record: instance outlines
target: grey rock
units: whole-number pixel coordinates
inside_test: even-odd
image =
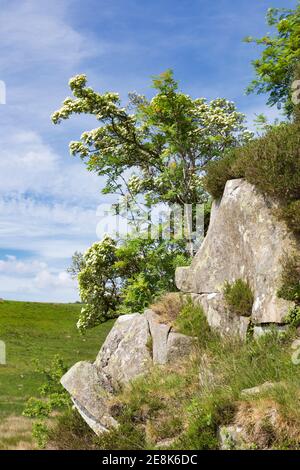
[[[284,323],[284,316],[293,303],[277,298],[277,291],[280,284],[281,270],[281,259],[284,253],[292,252],[297,245],[296,239],[287,229],[284,223],[278,220],[274,214],[276,204],[259,193],[254,186],[242,179],[227,181],[222,199],[214,202],[211,222],[206,236],[190,267],[176,269],[176,285],[183,292],[203,295],[207,296],[206,302],[211,303],[210,295],[221,294],[226,280],[231,283],[240,278],[247,279],[254,294],[254,302],[252,312],[252,321],[257,324],[270,323]],[[212,324],[220,322],[219,316],[224,314],[220,308],[213,307],[210,315]]]
[[[191,337],[180,333],[172,332],[172,330],[169,334],[167,344],[167,362],[172,363],[184,357],[190,355],[193,350],[195,346],[196,342],[196,338]]]
[[[150,331],[152,338],[152,342],[153,364],[167,364],[167,345],[168,337],[171,327],[168,325],[160,323],[160,318],[152,309],[147,309],[144,314],[149,324]]]
[[[280,335],[281,335],[285,334],[288,329],[288,325],[261,325],[257,326],[254,326],[253,333],[253,338],[258,339],[264,335],[273,333],[275,331]]]
[[[62,377],[61,382],[63,386],[70,394],[74,404],[83,418],[97,434],[107,430],[112,427],[117,426],[117,423],[110,414],[110,404],[111,396],[103,387],[97,370],[91,363],[82,361],[77,363]]]
[[[220,427],[219,431],[219,435],[220,449],[223,450],[238,450],[247,448],[247,446],[243,434],[243,430],[241,426],[230,425],[228,426],[224,426]]]
[[[213,293],[209,294],[190,294],[194,303],[201,305],[206,316],[208,323],[212,328],[217,330],[223,336],[231,335],[231,336],[235,335],[239,336],[243,340],[245,340],[247,336],[247,332],[250,325],[250,318],[237,315],[229,312],[225,304],[224,298],[222,293]]]
[[[297,339],[293,341],[291,345],[291,348],[294,350],[296,350],[300,348],[300,339]]]
[[[108,336],[99,353],[95,362],[96,369],[108,379],[115,390],[119,389],[123,385],[140,375],[148,371],[152,364],[151,354],[148,347],[148,342],[150,338],[150,334],[148,322],[144,315],[137,314],[120,316]]]
[[[257,395],[263,393],[272,389],[276,386],[276,384],[271,382],[266,382],[262,384],[251,388],[245,389],[241,391],[241,397],[245,397],[244,398],[251,396]]]

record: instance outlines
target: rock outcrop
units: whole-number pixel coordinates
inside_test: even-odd
[[[239,333],[241,337],[245,337],[250,321],[255,325],[263,327],[273,323],[282,324],[291,303],[277,297],[277,291],[279,286],[281,273],[281,262],[283,255],[295,249],[296,241],[294,237],[287,229],[284,223],[278,220],[274,214],[277,205],[259,193],[254,186],[242,179],[227,181],[222,199],[213,203],[210,225],[206,236],[190,267],[178,268],[176,272],[176,285],[182,292],[192,294],[194,301],[202,305],[210,325],[224,333]],[[254,301],[251,317],[238,317],[227,311],[223,296],[223,288],[225,281],[232,283],[240,278],[248,281],[254,294]]]
[[[112,414],[113,397],[121,388],[135,378],[148,372],[154,364],[163,364],[174,362],[191,353],[195,342],[192,338],[172,330],[171,326],[160,322],[160,317],[149,308],[144,314],[121,315],[116,321],[114,326],[107,337],[94,363],[82,361],[77,363],[61,378],[61,383],[70,394],[75,407],[90,427],[98,434],[118,425]]]

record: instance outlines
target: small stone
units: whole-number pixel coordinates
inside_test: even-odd
[[[292,349],[295,350],[300,348],[300,339],[295,339],[297,340],[294,340],[291,346]]]
[[[244,448],[245,444],[242,434],[242,429],[240,426],[230,425],[228,426],[224,426],[220,427],[219,431],[219,435],[220,449],[223,450],[236,450]]]
[[[284,335],[288,329],[288,325],[277,325],[276,324],[269,326],[270,325],[263,326],[265,325],[255,326],[254,325],[253,334],[254,339],[257,339],[267,334],[269,334],[275,331],[280,335]]]
[[[246,397],[250,396],[257,395],[264,392],[274,388],[275,384],[271,382],[266,382],[261,385],[257,386],[247,389],[242,390],[241,393],[241,397]]]

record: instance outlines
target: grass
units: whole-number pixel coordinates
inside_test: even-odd
[[[20,430],[27,420],[21,417],[25,404],[29,397],[37,395],[37,391],[43,381],[42,375],[36,371],[36,360],[43,366],[47,366],[55,355],[59,355],[69,367],[79,360],[94,360],[100,348],[113,324],[113,319],[87,332],[84,336],[80,335],[76,328],[76,322],[81,306],[74,304],[55,304],[6,301],[0,303],[0,339],[6,343],[7,365],[0,365],[0,422],[6,422],[6,428],[12,425],[12,430],[17,422]],[[25,425],[23,432],[4,434],[0,426],[0,448],[18,447],[24,435],[28,437],[28,430]]]
[[[57,427],[53,429],[49,445],[59,449],[90,448],[110,450],[167,449],[204,450],[219,448],[218,431],[220,426],[232,424],[242,424],[247,430],[247,445],[252,449],[300,449],[300,412],[299,401],[300,365],[293,364],[291,356],[291,343],[296,332],[292,329],[282,338],[275,331],[256,341],[250,338],[246,344],[235,338],[223,338],[209,329],[199,307],[190,304],[184,307],[180,321],[185,328],[191,326],[193,333],[195,324],[202,326],[197,330],[198,338],[197,347],[191,356],[173,364],[153,367],[146,376],[138,378],[126,387],[117,395],[113,406],[114,416],[119,421],[119,427],[97,438],[93,434],[88,435],[84,426],[78,425],[79,416],[70,415],[60,419]],[[255,396],[246,396],[241,394],[242,390],[260,385],[266,382],[273,382],[275,386]]]

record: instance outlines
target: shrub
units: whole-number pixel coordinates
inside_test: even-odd
[[[238,315],[245,316],[250,316],[252,312],[253,300],[253,295],[249,284],[241,279],[237,279],[233,284],[226,282],[224,288],[224,294],[225,300],[229,309],[234,313]]]
[[[251,142],[241,149],[236,149],[237,157],[233,165],[233,170],[235,174],[242,174],[251,183],[264,193],[281,201],[289,202],[300,198],[300,129],[298,124],[292,124],[282,123],[271,128],[267,134]]]
[[[233,164],[237,158],[237,154],[233,151],[226,154],[223,158],[210,162],[206,167],[206,174],[203,180],[204,188],[211,194],[214,199],[219,199],[222,197],[226,183],[230,179],[238,178],[239,177],[233,168]]]
[[[46,445],[46,449],[65,450],[93,450],[97,449],[96,440],[96,435],[85,422],[76,410],[68,409],[62,415],[57,416],[55,425],[48,429],[48,433]]]
[[[252,141],[243,147],[234,149],[224,158],[207,165],[207,173],[204,179],[206,188],[214,198],[218,198],[222,195],[227,179],[242,177],[255,186],[264,194],[271,197],[280,203],[280,209],[277,213],[285,220],[290,229],[297,233],[300,232],[300,137],[300,128],[299,121],[294,123],[283,123],[274,126],[263,136]]]
[[[282,263],[281,286],[277,294],[280,297],[285,299],[289,301],[293,301],[299,304],[300,300],[300,256],[298,253],[294,253],[291,255],[286,255]]]
[[[296,200],[291,202],[287,204],[282,204],[282,206],[276,211],[279,218],[284,220],[290,229],[296,234],[300,234],[300,200]]]
[[[40,398],[30,397],[22,414],[28,417],[39,419],[33,425],[33,430],[32,434],[37,443],[38,446],[42,448],[45,447],[48,437],[49,432],[48,421],[55,411],[61,411],[70,408],[72,403],[69,395],[63,387],[60,382],[61,377],[66,373],[67,369],[60,357],[55,355],[48,369],[38,367],[37,371],[45,376],[45,381],[39,389]]]
[[[300,307],[298,306],[294,306],[296,307],[291,308],[288,313],[285,319],[286,322],[292,326],[298,328],[296,327],[300,326]]]
[[[206,344],[210,339],[214,337],[214,334],[208,324],[202,308],[202,307],[193,303],[191,299],[188,299],[185,303],[180,311],[178,316],[173,324],[175,329],[181,333],[186,335],[198,337],[201,344]]]
[[[158,295],[170,290],[176,289],[174,281],[175,270],[178,265],[182,266],[188,264],[190,260],[184,240],[177,240],[151,239],[149,236],[138,238],[132,236],[118,242],[105,235],[102,241],[95,243],[83,256],[83,266],[78,276],[81,299],[85,304],[83,308],[77,325],[80,330],[85,330],[118,315],[134,311],[141,312]]]

